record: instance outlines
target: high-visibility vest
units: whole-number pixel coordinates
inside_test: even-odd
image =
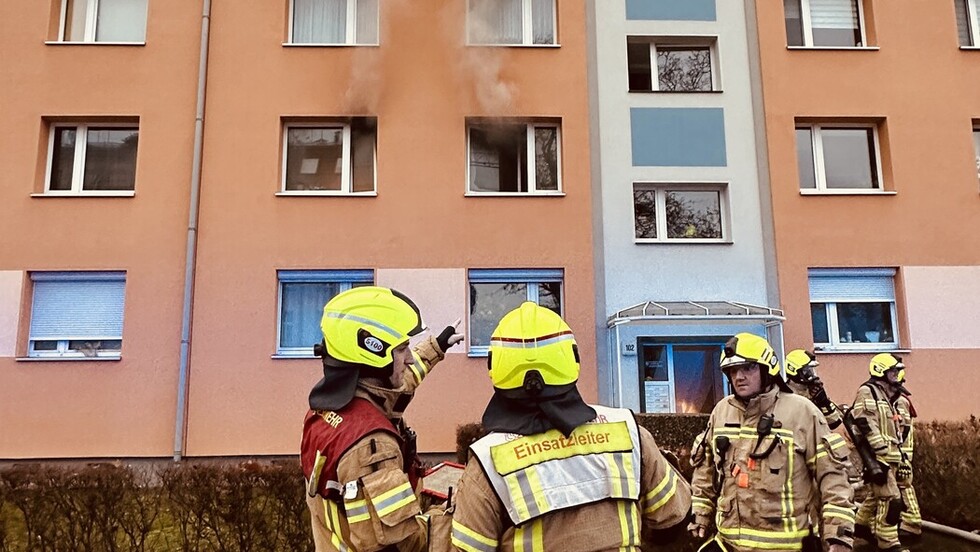
[[[499,433],[492,433],[474,443],[471,448],[514,524],[519,525],[550,512],[591,503],[610,498],[635,501],[639,499],[641,462],[639,434],[632,412],[628,410],[593,406],[597,413],[597,419],[577,427],[567,439],[558,429],[527,436]]]

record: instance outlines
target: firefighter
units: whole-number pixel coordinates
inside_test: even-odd
[[[721,356],[721,369],[733,385],[734,393],[719,402],[712,411],[706,430],[696,439],[692,459],[695,469],[692,480],[694,522],[687,527],[695,538],[704,539],[714,527],[714,536],[701,547],[703,551],[744,552],[762,550],[823,550],[815,527],[811,521],[811,497],[819,495],[823,538],[830,552],[850,551],[853,540],[853,515],[852,492],[843,467],[849,450],[842,437],[830,430],[824,417],[812,402],[791,392],[781,377],[779,364],[772,348],[764,338],[748,333],[740,333],[727,342]]]
[[[796,349],[786,355],[786,373],[788,386],[794,393],[810,399],[820,410],[827,420],[830,429],[835,429],[842,424],[842,415],[836,404],[829,399],[822,382],[815,372],[819,364],[814,354],[809,351],[802,349]]]
[[[912,542],[921,538],[922,530],[922,518],[912,480],[912,465],[914,449],[914,418],[918,417],[910,398],[911,394],[904,387],[906,380],[904,372],[900,372],[900,381],[904,388],[894,403],[900,417],[900,449],[903,458],[903,462],[896,471],[896,481],[905,507],[902,513],[900,528],[900,539]]]
[[[869,367],[870,379],[859,387],[851,412],[855,420],[865,419],[870,430],[866,438],[884,474],[879,480],[869,482],[870,496],[861,504],[856,517],[856,527],[858,535],[866,538],[873,537],[879,549],[891,552],[908,551],[900,542],[898,526],[904,506],[896,478],[911,479],[911,465],[903,459],[901,447],[901,417],[895,403],[902,393],[905,367],[900,358],[889,353],[881,353],[872,358]]]
[[[415,435],[401,417],[419,384],[450,347],[462,340],[451,325],[438,336],[425,338],[413,349],[409,349],[409,339],[425,330],[419,310],[409,298],[392,289],[371,286],[355,288],[337,295],[325,305],[321,325],[323,340],[314,350],[322,358],[323,376],[310,393],[301,446],[301,462],[306,480],[316,552],[371,552],[394,545],[401,552],[425,550],[429,518],[419,515],[420,465],[415,449]]]
[[[690,489],[686,482],[664,458],[650,433],[636,424],[631,411],[585,404],[576,387],[580,370],[579,351],[572,331],[558,314],[527,301],[503,317],[491,337],[488,365],[494,392],[483,416],[483,427],[491,433],[471,445],[471,456],[458,486],[452,522],[451,544],[463,552],[491,552],[495,550],[533,552],[560,550],[564,552],[611,550],[640,551],[641,535],[660,541],[683,530],[683,523],[690,509]]]

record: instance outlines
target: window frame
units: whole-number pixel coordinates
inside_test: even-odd
[[[472,197],[494,197],[561,196],[565,195],[563,188],[562,153],[562,131],[560,122],[540,122],[521,120],[503,120],[497,121],[486,119],[473,119],[466,122],[466,151],[465,196]],[[499,191],[489,192],[475,190],[471,189],[472,131],[474,127],[491,126],[495,124],[509,124],[525,126],[525,152],[528,167],[527,174],[523,175],[527,179],[528,192],[503,192]],[[537,190],[536,159],[536,147],[534,131],[539,128],[548,128],[556,130],[556,148],[557,190]]]
[[[553,42],[549,44],[534,44],[534,38],[532,0],[522,0],[522,39],[520,43],[490,43],[472,42],[471,37],[471,24],[470,17],[472,0],[466,0],[466,19],[465,24],[466,46],[489,47],[517,47],[550,48],[559,47],[560,43],[558,35],[558,0],[552,0],[552,18]]]
[[[127,278],[126,271],[36,271],[29,274],[31,290],[30,315],[26,348],[27,360],[121,360],[123,336],[122,330],[118,336],[89,336],[79,339],[75,336],[68,336],[45,339],[34,339],[31,332],[37,305],[37,282],[42,281],[56,282],[85,281],[123,281],[123,311],[120,326],[125,322],[125,297]],[[85,354],[81,350],[68,348],[71,341],[120,341],[119,350],[96,350],[94,354]],[[56,350],[36,349],[37,342],[57,342]]]
[[[559,302],[562,317],[566,311],[565,300],[566,294],[564,269],[509,269],[505,268],[495,269],[476,269],[472,268],[467,270],[467,290],[466,305],[472,305],[471,290],[471,285],[475,283],[509,283],[526,285],[526,300],[538,304],[540,291],[538,286],[545,283],[559,283],[561,292]],[[469,357],[486,357],[489,353],[489,345],[474,345],[471,336],[472,327],[470,323],[471,307],[466,311],[466,333],[467,353]]]
[[[282,138],[281,174],[279,190],[276,195],[285,196],[334,196],[357,197],[372,197],[377,196],[378,188],[378,173],[377,126],[375,126],[375,146],[373,150],[373,175],[374,185],[372,191],[353,192],[352,122],[324,121],[305,121],[303,122],[283,122]],[[288,138],[289,130],[296,128],[333,129],[342,129],[341,190],[287,190],[288,148]]]
[[[886,195],[895,193],[886,188],[883,174],[881,145],[878,123],[861,123],[828,121],[811,123],[799,122],[794,123],[794,143],[796,131],[805,127],[810,129],[811,133],[812,162],[814,171],[815,188],[803,188],[799,179],[799,165],[797,169],[797,186],[801,195]],[[876,173],[878,188],[828,188],[826,181],[826,170],[822,132],[824,128],[833,129],[872,129],[875,156],[874,165],[870,168]]]
[[[59,15],[58,39],[52,43],[77,44],[106,44],[110,45],[129,44],[140,45],[145,44],[145,38],[148,16],[144,13],[143,28],[144,40],[138,41],[97,41],[97,28],[99,9],[99,0],[85,0],[86,4],[86,12],[84,22],[83,40],[79,41],[68,40],[65,36],[69,16],[68,11],[68,6],[69,0],[61,0],[60,4]],[[147,0],[147,12],[148,14],[148,5],[150,0]]]
[[[731,231],[731,212],[729,193],[729,186],[727,182],[658,182],[634,181],[632,188],[632,199],[631,204],[633,216],[633,240],[635,244],[732,244]],[[668,238],[666,207],[666,192],[685,192],[717,192],[719,196],[719,204],[720,220],[722,238]],[[637,236],[636,227],[636,205],[635,195],[636,191],[655,191],[656,224],[657,238],[642,238]]]
[[[835,46],[813,45],[813,33],[812,20],[810,6],[810,0],[798,0],[800,4],[803,41],[803,45],[789,45],[787,36],[787,47],[790,49],[877,49],[875,47],[868,45],[867,26],[864,9],[864,0],[851,0],[856,3],[857,9],[859,30],[861,34],[861,43],[854,46]],[[786,19],[784,11],[784,26]]]
[[[132,123],[120,122],[106,123],[90,122],[74,123],[54,122],[48,125],[48,141],[43,194],[34,195],[69,197],[87,196],[102,197],[130,197],[135,195],[139,163],[139,146],[137,142],[136,163],[132,190],[84,190],[85,161],[88,145],[88,131],[90,127],[117,129],[135,129],[138,137],[142,133],[138,122]],[[59,128],[74,128],[76,133],[76,141],[74,157],[72,164],[72,181],[70,190],[51,190],[51,181],[54,164],[54,151],[56,131]],[[79,141],[80,136],[85,139]]]
[[[975,168],[978,184],[980,184],[980,124],[975,123],[972,128],[971,137],[973,144]]]
[[[635,93],[690,94],[722,93],[718,36],[653,36],[631,35],[627,37],[627,42],[644,44],[648,46],[650,70],[651,90],[631,90],[627,84],[628,92]],[[707,48],[709,53],[711,85],[711,90],[660,90],[659,79],[658,48],[685,48],[689,49],[702,48]],[[629,72],[627,67],[627,78]]]
[[[283,307],[283,290],[284,284],[301,284],[305,283],[322,284],[339,284],[339,293],[350,290],[357,284],[375,285],[376,275],[374,269],[278,269],[277,274],[277,305],[275,351],[271,358],[314,358],[312,345],[308,347],[282,347],[282,335]]]
[[[829,342],[817,342],[811,326],[811,335],[814,339],[814,350],[826,352],[855,352],[894,351],[901,350],[901,336],[897,305],[898,299],[897,292],[890,298],[867,296],[863,298],[843,297],[836,299],[827,297],[816,301],[811,297],[807,297],[812,314],[812,304],[824,304]],[[888,303],[894,341],[869,343],[865,342],[842,342],[839,335],[840,325],[837,307],[841,304],[869,304]],[[891,279],[894,291],[894,280],[898,273],[894,269],[858,268],[846,269],[808,269],[808,288],[812,287],[811,281],[813,278],[835,274],[840,277],[848,277],[855,278],[865,276],[887,277]]]
[[[980,49],[980,10],[980,1],[976,0],[954,0],[958,2],[962,1],[966,2],[966,23],[969,31],[970,39],[970,45],[960,45],[960,49]],[[957,25],[960,23],[957,21]]]
[[[350,46],[380,46],[380,33],[381,29],[380,22],[382,0],[378,1],[377,20],[375,24],[377,39],[373,42],[357,42],[357,0],[347,0],[347,11],[345,23],[345,42],[294,42],[295,11],[294,6],[296,0],[289,0],[287,41],[283,44],[290,46],[327,47]]]

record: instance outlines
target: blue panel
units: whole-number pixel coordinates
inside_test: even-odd
[[[374,283],[374,274],[372,270],[279,270],[277,272],[279,281],[284,282],[307,282],[311,283],[324,282]]]
[[[724,111],[720,108],[631,108],[632,157],[633,166],[722,167],[727,165],[724,117]]]
[[[496,283],[529,282],[561,281],[563,277],[563,269],[470,269],[468,273],[470,283]]]
[[[715,0],[626,0],[627,20],[675,20],[716,21],[716,11]]]

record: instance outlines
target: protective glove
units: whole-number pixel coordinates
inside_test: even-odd
[[[828,410],[830,408],[831,402],[822,384],[818,378],[815,386],[811,385],[809,389],[811,397],[811,401],[822,411]]]
[[[687,526],[687,530],[692,537],[699,540],[704,539],[707,533],[707,527],[704,525],[696,521],[691,523]]]
[[[463,340],[464,336],[458,332],[458,327],[461,322],[461,319],[457,319],[453,324],[446,327],[436,338],[436,342],[443,353],[447,353],[450,348]]]
[[[897,481],[905,481],[909,480],[912,476],[912,467],[910,464],[902,462],[897,468],[895,474]]]

